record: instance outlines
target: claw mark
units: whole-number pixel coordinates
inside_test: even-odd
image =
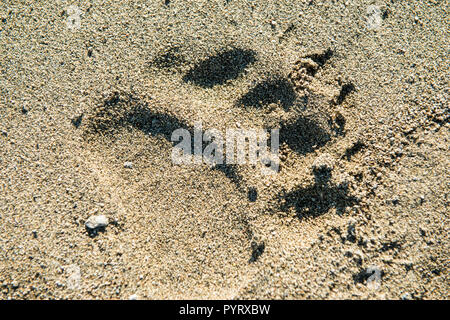
[[[251,244],[252,251],[252,255],[250,259],[249,260],[250,263],[257,261],[259,258],[263,253],[265,249],[265,243],[263,242],[259,244],[253,241]]]
[[[294,31],[296,28],[296,26],[292,24],[291,23],[288,27],[279,38],[280,43],[281,42],[285,40],[289,37],[293,30]]]
[[[296,89],[300,91],[307,89],[308,83],[312,81],[312,79],[320,68],[322,68],[331,57],[334,53],[330,48],[324,52],[308,55],[299,59],[294,65],[293,69],[289,75],[289,79],[293,84]]]
[[[83,114],[79,115],[79,116],[72,119],[71,118],[71,123],[78,129],[80,126],[84,115]]]
[[[358,141],[351,146],[351,147],[346,149],[345,154],[342,158],[344,158],[344,157],[349,161],[353,155],[354,155],[366,147],[367,146],[363,143],[359,141]]]
[[[355,87],[352,83],[348,83],[344,85],[343,85],[337,98],[335,104],[340,105],[338,104],[342,104],[345,99],[351,92],[355,91]]]

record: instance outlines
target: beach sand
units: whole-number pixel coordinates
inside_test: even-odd
[[[184,1],[90,1],[1,1],[0,10],[0,299],[126,299],[134,295],[141,299],[448,299],[450,250],[448,201],[449,183],[449,14],[448,1]],[[205,164],[182,166],[171,163],[171,132],[180,127],[192,128],[199,120],[205,129],[252,128],[280,128],[280,172],[264,176],[258,166],[244,165],[212,167]],[[84,224],[92,215],[105,215],[110,222],[103,232],[89,233]]]

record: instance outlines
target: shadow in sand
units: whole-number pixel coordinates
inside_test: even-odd
[[[356,89],[353,83],[347,83],[342,86],[338,96],[336,99],[336,104],[339,105],[343,103],[347,96],[351,93],[356,90]]]
[[[184,128],[189,132],[191,137],[191,149],[189,154],[194,154],[194,136],[197,134],[203,136],[205,131],[196,132],[197,129],[178,119],[170,115],[159,113],[153,113],[148,108],[143,105],[138,105],[129,112],[126,117],[126,122],[130,124],[135,128],[153,136],[161,136],[175,145],[180,141],[171,142],[172,134],[176,129]],[[215,170],[221,171],[225,176],[239,187],[243,178],[238,174],[236,165],[224,164],[218,164],[212,167]],[[202,152],[207,143],[202,140]]]
[[[197,131],[198,129],[175,117],[169,114],[152,111],[147,105],[131,95],[114,93],[97,109],[97,113],[90,117],[88,120],[86,135],[90,136],[97,134],[114,138],[115,133],[121,128],[134,128],[148,135],[161,137],[176,146],[180,141],[172,141],[172,135],[175,130],[180,129],[186,129],[190,135],[190,150],[184,150],[186,154],[194,154],[194,138],[196,134],[202,137],[206,134],[203,130]],[[228,164],[217,164],[211,168],[222,172],[228,178],[240,189],[242,178],[236,165]],[[202,151],[210,142],[202,141]],[[211,154],[211,159],[206,159],[213,163],[212,155]]]
[[[191,149],[189,154],[194,154],[194,136],[197,134],[202,137],[203,137],[205,133],[202,129],[199,133],[197,128],[193,127],[171,115],[160,113],[155,113],[151,111],[144,105],[138,104],[126,116],[125,121],[133,127],[147,134],[154,136],[161,136],[174,145],[178,144],[179,141],[172,141],[172,133],[179,128],[186,129],[190,134],[191,138]],[[238,187],[241,188],[242,177],[238,172],[236,165],[230,164],[217,164],[212,167],[212,169],[220,171]],[[208,143],[202,141],[202,151],[203,151]],[[206,159],[211,161],[212,163],[213,159]]]
[[[251,244],[252,253],[250,259],[249,258],[249,263],[252,263],[257,261],[264,252],[265,248],[265,244],[266,243],[262,242],[258,244],[257,242],[253,241]]]
[[[248,65],[256,61],[256,53],[252,50],[246,50],[238,48],[235,48],[221,52],[202,61],[187,72],[183,79],[184,82],[191,83],[206,88],[211,88],[217,85],[223,84],[229,80],[236,79],[245,69]]]
[[[124,119],[126,123],[148,135],[157,136],[162,136],[170,142],[172,133],[175,129],[184,128],[193,133],[193,129],[186,124],[186,123],[171,115],[157,112],[153,112],[144,104],[137,104],[125,115]]]
[[[294,208],[299,218],[317,217],[327,212],[332,208],[336,208],[337,213],[340,214],[344,213],[345,209],[354,205],[358,202],[356,198],[348,194],[348,187],[344,185],[335,185],[330,183],[331,173],[329,170],[314,171],[315,181],[314,185],[304,188],[300,187],[282,195],[281,196],[285,201],[281,208],[282,211],[286,211],[290,208]]]
[[[317,63],[319,67],[323,67],[332,56],[333,56],[334,52],[332,49],[328,49],[321,53],[316,53],[305,56],[305,58],[308,58],[312,60],[316,63]],[[317,69],[316,69],[312,71],[311,75],[314,75],[317,71]]]
[[[353,275],[353,280],[355,284],[361,283],[362,284],[366,284],[368,280],[376,274],[377,271],[378,270],[373,267],[372,268],[368,268],[362,269],[357,273]],[[385,276],[385,274],[384,270],[379,270],[379,275],[381,278]]]
[[[290,108],[294,103],[296,99],[296,94],[292,84],[288,79],[282,78],[271,78],[259,83],[238,100],[236,104],[248,107],[261,108],[272,103],[280,104],[286,110]]]
[[[293,207],[295,210],[299,218],[314,217],[320,216],[332,208],[336,208],[338,214],[344,213],[346,207],[350,207],[357,203],[356,198],[348,195],[346,189],[340,186],[335,186],[327,184],[314,184],[313,186],[302,188],[298,188],[282,196],[287,201],[281,208],[284,212],[289,208]]]
[[[280,130],[280,143],[285,143],[295,152],[301,154],[306,154],[326,144],[331,138],[329,134],[314,121],[306,117],[300,116],[294,121],[282,123]]]
[[[89,237],[94,238],[100,234],[98,233],[103,233],[107,230],[106,229],[105,227],[98,227],[94,229],[91,229],[86,226],[85,229],[88,234]]]
[[[175,47],[171,47],[167,48],[164,52],[162,52],[151,61],[150,62],[150,66],[153,66],[159,69],[170,69],[175,68],[180,66],[186,62],[184,58],[180,52],[180,47],[174,46]]]

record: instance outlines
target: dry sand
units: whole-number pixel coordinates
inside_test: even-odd
[[[0,299],[126,299],[133,294],[142,299],[256,299],[449,299],[449,213],[447,209],[449,185],[449,5],[448,1],[179,1],[11,1],[0,3]],[[216,168],[172,165],[170,133],[179,126],[189,127],[201,120],[205,128],[281,128],[281,171],[275,176],[262,176],[260,169],[249,166]],[[84,222],[94,214],[105,214],[110,222],[103,232],[89,236]],[[70,4],[81,9],[80,28],[71,30],[67,25]],[[132,162],[132,168],[124,168],[124,162]]]

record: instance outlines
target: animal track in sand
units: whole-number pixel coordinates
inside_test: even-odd
[[[221,165],[197,168],[178,168],[170,163],[170,154],[172,146],[171,135],[175,129],[184,128],[194,134],[193,119],[183,119],[158,106],[164,102],[143,98],[131,93],[116,92],[111,94],[96,106],[84,122],[84,131],[87,145],[98,160],[103,183],[108,182],[111,194],[120,194],[120,204],[127,226],[141,233],[147,231],[152,233],[153,260],[174,259],[176,268],[200,267],[206,259],[223,272],[235,274],[238,280],[245,273],[242,266],[254,263],[263,257],[266,246],[254,229],[247,213],[251,211],[251,204],[258,201],[260,192],[239,165]],[[250,108],[264,113],[275,104],[284,112],[282,118],[278,113],[264,117],[267,127],[280,127],[280,139],[285,157],[310,155],[331,142],[336,135],[345,135],[345,120],[342,116],[332,117],[334,106],[344,102],[347,95],[355,87],[344,86],[330,94],[321,91],[320,85],[314,84],[316,74],[331,58],[332,52],[328,50],[322,53],[300,58],[288,77],[268,75],[232,104],[236,108],[246,110]],[[344,185],[338,185],[316,175],[314,184],[308,187],[298,186],[288,190],[281,186],[274,185],[278,211],[287,211],[293,208],[299,217],[314,217],[326,213],[331,207],[341,211],[357,202],[350,194]],[[245,73],[246,66],[258,60],[254,52],[237,48],[214,55],[197,64],[182,76],[182,80],[191,85],[206,89],[218,87],[227,83],[232,86],[232,81]],[[159,68],[172,68],[186,59],[175,50],[169,50],[161,56],[154,59]],[[218,248],[206,249],[211,240],[215,243],[234,243],[232,252]],[[193,247],[199,247],[199,253],[191,253],[179,245],[184,242],[192,243]],[[125,160],[136,164],[132,170],[124,171],[122,167]],[[236,261],[240,263],[231,265],[218,265],[217,261]],[[238,281],[228,288],[233,292],[243,284]],[[207,199],[216,199],[215,204],[222,203],[223,207],[219,210]],[[282,168],[283,173],[292,170],[287,162]],[[196,284],[200,287],[208,284],[199,278]],[[138,199],[133,199],[126,195],[131,194],[143,195]],[[224,185],[220,177],[226,177],[230,183]],[[156,201],[161,205],[156,209],[150,204]],[[245,206],[235,207],[232,199]],[[165,248],[163,252],[156,250],[154,245]],[[215,259],[213,255],[223,255],[225,259]],[[222,69],[221,75],[210,74]],[[221,230],[213,235],[210,230]],[[195,194],[208,194],[197,198]],[[199,225],[206,229],[199,232]],[[167,239],[174,239],[169,245]],[[195,208],[203,208],[199,213]]]

